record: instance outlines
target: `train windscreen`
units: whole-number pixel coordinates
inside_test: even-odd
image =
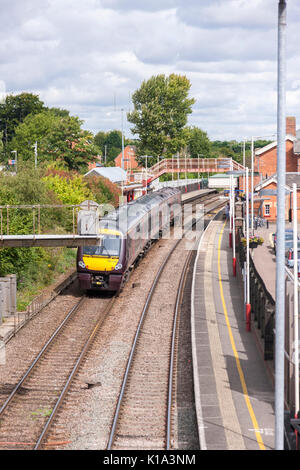
[[[99,246],[89,246],[83,247],[83,255],[96,256],[105,256],[110,257],[115,256],[119,256],[120,252],[120,237],[118,236],[105,236],[102,240],[102,244]]]

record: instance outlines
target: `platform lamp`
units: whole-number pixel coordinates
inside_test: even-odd
[[[236,171],[232,170],[227,173],[230,177],[230,194],[231,216],[231,229],[230,233],[231,233],[230,241],[231,245],[230,245],[233,249],[233,261],[232,259],[233,267],[233,275],[236,276],[236,253],[235,230],[235,192],[233,186],[233,176],[239,176],[246,175],[246,180],[248,177],[248,166],[245,171]],[[249,279],[248,274],[249,276],[249,193],[247,179],[246,181],[246,210],[247,214],[246,227],[247,251],[248,253],[247,257],[248,259],[246,271],[247,271],[247,280]],[[249,304],[248,300],[246,303]]]
[[[148,181],[148,158],[153,158],[152,156],[144,155],[145,156],[140,156],[140,158],[145,158],[146,160],[146,193],[147,195]]]
[[[198,187],[199,191],[201,189],[200,180],[200,171],[199,173],[200,167],[200,162],[199,158],[200,156],[203,157],[205,156],[202,154],[198,154]]]
[[[278,55],[277,66],[278,71],[277,88],[277,189],[277,217],[276,230],[277,234],[276,249],[276,299],[275,322],[276,327],[275,344],[275,446],[276,450],[284,450],[284,407],[285,391],[284,387],[285,377],[285,272],[285,240],[284,236],[285,226],[285,196],[286,174],[286,96],[286,32],[287,4],[286,0],[279,0],[278,7]]]
[[[184,159],[185,157],[185,192],[187,192],[187,158],[186,153]]]
[[[296,419],[298,418],[299,406],[299,342],[298,317],[299,313],[298,306],[298,254],[298,229],[297,224],[298,220],[297,193],[297,187],[296,183],[293,183],[293,190],[292,188],[293,196],[293,239],[294,261],[294,271],[293,269],[294,277],[294,342],[295,348],[294,359],[295,381],[295,406],[294,415]]]

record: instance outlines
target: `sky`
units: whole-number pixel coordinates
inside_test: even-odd
[[[143,82],[154,75],[175,73],[186,76],[191,81],[190,97],[197,99],[187,124],[204,129],[211,140],[240,140],[254,136],[268,136],[276,131],[277,88],[277,30],[278,0],[0,0],[1,14],[0,53],[0,93],[16,93],[25,92],[37,93],[45,104],[66,109],[84,121],[83,127],[94,132],[121,129],[123,116],[123,127],[126,137],[132,137],[125,113],[132,110],[131,96]],[[295,116],[300,129],[300,0],[287,0],[287,115]]]

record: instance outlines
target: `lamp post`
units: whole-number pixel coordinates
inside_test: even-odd
[[[37,140],[33,146],[35,155],[35,168],[37,168]]]
[[[147,191],[148,177],[148,158],[152,158],[152,156],[144,155],[146,156],[142,156],[139,158],[145,158],[146,160],[146,193],[147,195]]]
[[[275,335],[275,446],[276,450],[282,450],[284,447],[284,383],[285,339],[285,233],[285,195],[286,173],[286,147],[285,143],[286,131],[286,124],[285,120],[286,112],[286,8],[286,0],[279,0],[278,7],[278,66],[277,111],[277,217],[276,228],[277,232],[276,251],[276,300],[275,323],[276,332]]]
[[[185,192],[187,192],[187,168],[186,157],[186,153],[185,155]]]
[[[251,139],[251,225],[252,235],[254,235],[254,142],[259,139],[269,137],[274,137],[275,133],[270,135],[256,136],[252,136]],[[244,150],[243,160],[243,164],[245,167],[245,152]],[[244,140],[244,145],[246,141],[247,140]]]
[[[232,202],[233,200],[232,207],[232,231],[233,235],[232,239],[233,247],[233,275],[235,278],[236,274],[236,249],[235,230],[235,195],[234,180],[232,175],[232,187],[233,185],[232,194]]]
[[[233,249],[233,275],[236,276],[236,252],[235,229],[235,199],[234,176],[237,177],[242,175],[246,175],[246,234],[248,255],[247,256],[248,259],[247,264],[247,281],[249,278],[249,191],[248,186],[249,170],[247,166],[246,171],[235,171],[231,170],[226,173],[230,176],[230,194],[229,198],[230,202],[230,227],[232,227],[232,232],[230,228],[230,240],[229,238],[230,245]],[[249,295],[245,303],[249,304]],[[231,162],[231,169],[233,166]]]
[[[245,169],[245,161],[246,145],[246,140],[244,137],[243,144],[243,166]],[[243,190],[245,194],[245,173],[243,176]]]
[[[198,189],[200,189],[200,170],[199,172],[200,168],[200,162],[199,158],[200,156],[204,157],[204,155],[202,154],[198,154]]]
[[[251,331],[251,315],[250,294],[250,270],[249,247],[249,170],[247,166],[246,171],[246,284],[246,327],[247,331]]]
[[[230,209],[229,211],[230,221],[229,240],[229,245],[231,249],[232,247],[232,216],[233,212],[232,207],[232,179],[233,165],[232,160],[231,158],[230,167],[230,181],[229,200],[229,205]]]
[[[251,223],[252,235],[254,235],[254,137],[252,137],[251,140]]]
[[[121,125],[122,141],[122,168],[124,171],[124,140],[123,123],[123,113],[124,109],[122,108],[121,108]]]
[[[297,186],[294,182],[293,187],[293,240],[294,262],[294,346],[295,344],[294,353],[295,382],[295,407],[294,414],[296,419],[298,417],[299,407],[299,342],[298,319],[299,312],[298,309],[298,231],[297,224],[298,220],[297,209]]]

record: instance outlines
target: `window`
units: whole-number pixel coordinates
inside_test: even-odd
[[[118,236],[104,236],[104,237],[100,246],[87,246],[83,247],[83,255],[96,256],[103,256],[107,257],[114,256],[119,256],[120,252],[120,237]]]
[[[270,204],[265,204],[265,214],[263,214],[267,217],[271,216],[270,215]]]

